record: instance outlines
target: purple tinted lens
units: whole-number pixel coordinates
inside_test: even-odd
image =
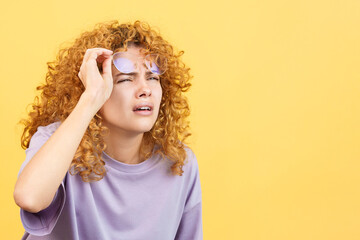
[[[160,70],[157,65],[153,62],[151,62],[147,60],[146,59],[145,63],[147,67],[152,73],[160,75],[161,74],[162,74]]]
[[[132,61],[126,58],[124,58],[120,57],[120,58],[113,59],[113,62],[115,66],[120,72],[125,73],[130,73],[134,71],[135,69],[135,67]]]

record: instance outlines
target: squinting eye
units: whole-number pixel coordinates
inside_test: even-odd
[[[159,81],[160,80],[159,77],[151,77],[148,79],[153,80]]]
[[[119,83],[127,81],[131,81],[131,79],[125,79],[117,81],[117,83]]]

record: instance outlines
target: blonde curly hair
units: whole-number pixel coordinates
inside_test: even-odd
[[[30,140],[39,126],[44,126],[57,121],[63,122],[69,115],[75,107],[85,89],[78,75],[85,51],[90,48],[105,48],[114,51],[126,48],[130,44],[140,45],[146,53],[158,53],[167,58],[167,71],[159,77],[163,93],[158,117],[152,129],[144,134],[140,150],[141,155],[145,160],[155,154],[160,154],[163,158],[168,157],[173,163],[170,169],[174,175],[182,175],[186,157],[184,141],[190,135],[189,128],[189,122],[186,120],[190,113],[188,102],[183,93],[187,91],[191,85],[189,81],[192,77],[189,72],[190,68],[186,67],[180,58],[184,52],[180,51],[176,53],[172,45],[162,38],[159,33],[150,27],[147,23],[139,21],[132,23],[121,24],[117,21],[98,23],[93,30],[82,33],[71,46],[60,50],[55,61],[47,63],[48,69],[46,76],[46,83],[36,88],[41,91],[40,97],[36,95],[32,108],[26,119],[20,120],[24,127],[20,145],[25,149],[29,147]],[[100,181],[106,173],[104,160],[102,158],[102,153],[106,148],[103,138],[108,130],[103,124],[100,116],[95,115],[91,121],[72,160],[69,173],[73,175],[79,174],[84,182]],[[156,151],[147,151],[143,149],[156,149]]]

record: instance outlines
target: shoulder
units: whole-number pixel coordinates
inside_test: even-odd
[[[185,163],[190,163],[194,164],[192,163],[197,162],[197,159],[194,152],[189,146],[185,145],[184,149],[186,153],[186,156]]]
[[[45,126],[39,126],[37,129],[37,130],[32,137],[30,141],[30,148],[32,144],[33,146],[34,144],[34,143],[46,141],[56,130],[60,125],[62,123],[59,121],[60,122],[55,122]]]
[[[55,122],[45,126],[40,126],[38,127],[36,132],[33,136],[37,135],[41,135],[50,137],[56,130],[60,125],[62,123],[59,121],[57,122]]]
[[[196,175],[198,175],[199,169],[198,161],[196,156],[194,152],[191,148],[186,145],[185,144],[186,158],[184,162],[184,166],[183,169],[185,174],[188,174],[194,177]]]
[[[36,131],[31,138],[29,148],[30,148],[35,145],[38,145],[38,143],[42,143],[48,139],[56,130],[60,125],[62,123],[59,121],[60,122],[55,122],[45,126],[39,126]]]
[[[59,126],[60,126],[61,122],[55,122],[45,126],[39,126],[33,136],[31,137],[29,147],[26,151],[26,152],[30,150],[31,149],[37,149],[45,143],[56,130]]]
[[[191,148],[186,147],[187,157],[185,164],[183,168],[184,172],[184,181],[186,192],[186,197],[184,209],[184,213],[188,212],[196,206],[202,206],[198,204],[201,203],[201,189],[200,178],[199,167],[197,159],[194,152],[190,149]]]
[[[45,126],[39,126],[33,136],[31,137],[29,146],[25,151],[26,157],[20,169],[18,176],[22,171],[23,169],[36,153],[45,143],[61,124],[61,122],[55,122]]]

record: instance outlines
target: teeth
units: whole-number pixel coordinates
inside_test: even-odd
[[[150,110],[150,107],[140,107],[142,108],[138,108],[137,110]]]

